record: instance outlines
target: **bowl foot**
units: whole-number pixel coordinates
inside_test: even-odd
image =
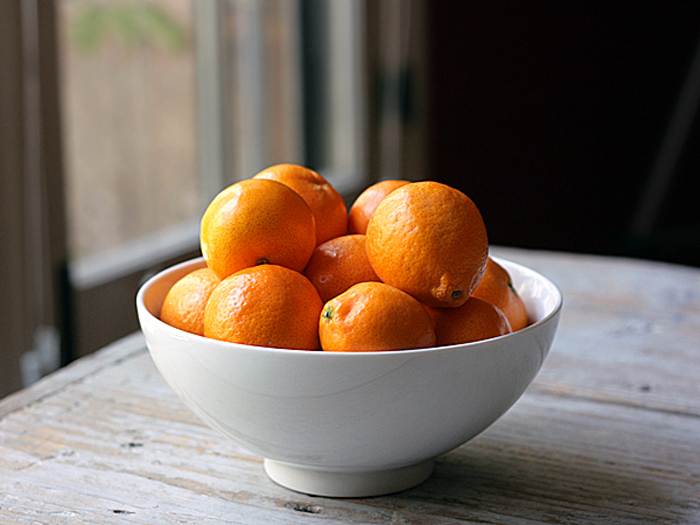
[[[350,498],[375,496],[402,491],[418,485],[427,479],[432,473],[434,466],[434,460],[425,461],[417,464],[395,469],[371,471],[327,471],[310,468],[303,466],[264,459],[264,470],[273,481],[289,489],[306,494],[330,497],[346,497]]]

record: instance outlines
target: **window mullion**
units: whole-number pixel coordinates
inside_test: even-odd
[[[193,2],[196,40],[196,58],[199,168],[202,186],[203,206],[221,189],[232,180],[232,156],[230,147],[232,123],[230,92],[227,88],[229,77],[226,61],[225,24],[227,12],[226,3],[222,0],[201,2]]]

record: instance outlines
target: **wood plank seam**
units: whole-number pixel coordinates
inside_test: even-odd
[[[584,392],[579,388],[567,388],[560,385],[555,385],[537,384],[529,391],[524,395],[531,394],[564,398],[574,400],[582,400],[623,407],[634,408],[654,412],[691,418],[700,419],[700,414],[698,414],[680,409],[674,409],[655,404],[644,405],[634,401],[620,398],[611,399],[607,393],[593,390]]]

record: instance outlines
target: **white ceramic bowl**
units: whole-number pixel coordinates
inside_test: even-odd
[[[431,474],[435,458],[461,445],[487,428],[516,402],[539,371],[554,338],[562,305],[562,295],[556,286],[542,275],[515,263],[497,259],[509,272],[516,287],[524,300],[533,323],[523,330],[501,337],[474,343],[427,349],[361,353],[333,353],[265,348],[222,342],[189,334],[161,322],[158,317],[163,299],[172,284],[188,272],[205,264],[198,258],[163,271],[144,284],[137,294],[137,312],[150,353],[161,374],[184,403],[203,421],[263,458],[266,472],[275,482],[297,491],[323,496],[356,497],[384,494],[406,489],[422,482]]]

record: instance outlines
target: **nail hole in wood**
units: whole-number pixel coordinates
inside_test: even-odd
[[[305,504],[296,502],[289,502],[285,504],[286,508],[299,512],[301,512],[313,514],[317,514],[321,512],[322,508],[318,506],[314,505]]]

